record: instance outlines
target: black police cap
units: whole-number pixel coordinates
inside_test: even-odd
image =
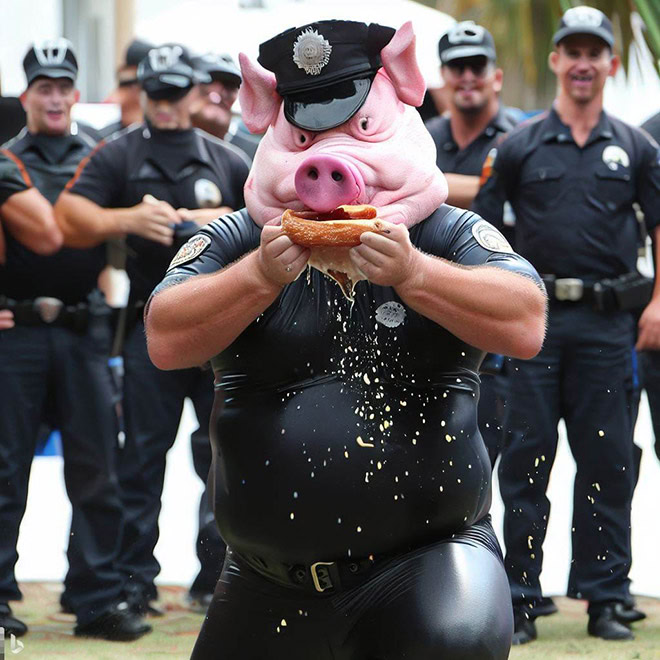
[[[375,74],[382,65],[380,52],[390,41],[395,33],[395,29],[375,24],[367,24],[353,21],[327,20],[312,23],[287,30],[260,45],[258,62],[276,75],[277,90],[284,100],[284,113],[289,122],[303,129],[314,131],[328,130],[342,124],[353,116],[366,100]]]
[[[195,69],[190,54],[183,45],[170,43],[151,49],[138,65],[137,77],[148,97],[154,99],[166,99],[174,101],[184,97],[194,85],[200,82],[210,82],[210,76]]]
[[[565,12],[560,20],[558,29],[553,36],[553,42],[556,46],[563,39],[571,35],[578,34],[588,34],[593,35],[601,39],[612,49],[615,41],[611,22],[604,13],[597,9],[585,6],[578,6],[570,9]]]
[[[72,48],[72,44],[64,38],[57,38],[48,40],[39,45],[33,45],[24,56],[23,64],[28,86],[38,77],[59,78],[67,78],[75,82],[78,70],[77,60]]]
[[[454,60],[470,57],[484,56],[491,61],[495,61],[496,55],[494,40],[488,30],[472,21],[462,21],[451,27],[439,40],[438,48],[441,64],[446,64]]]
[[[147,56],[148,52],[156,46],[153,44],[136,38],[131,41],[126,50],[125,55],[125,59],[124,66],[133,66],[137,67],[142,59]]]
[[[239,86],[242,82],[242,77],[239,69],[233,59],[227,54],[209,53],[199,56],[193,58],[193,64],[197,70],[208,74],[212,80],[218,80],[222,82],[228,82]]]

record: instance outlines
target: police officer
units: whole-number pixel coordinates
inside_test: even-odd
[[[219,138],[225,139],[235,146],[243,150],[250,158],[254,158],[259,142],[259,138],[239,129],[236,123],[232,121],[232,108],[237,98],[240,85],[242,81],[240,71],[231,57],[225,54],[221,55],[210,53],[194,58],[193,63],[197,69],[206,72],[211,78],[210,83],[201,83],[193,92],[197,97],[191,108],[191,116],[193,125]]]
[[[550,299],[549,326],[543,352],[527,363],[515,360],[511,374],[504,450],[499,471],[505,509],[504,532],[507,554],[505,559],[516,615],[516,641],[523,644],[536,638],[534,607],[541,597],[542,548],[550,508],[545,493],[556,450],[558,420],[564,418],[577,469],[574,491],[573,546],[569,595],[589,600],[588,634],[606,639],[632,639],[624,606],[629,597],[630,537],[630,507],[635,476],[630,403],[633,396],[634,307],[649,300],[635,273],[638,231],[633,202],[637,201],[645,213],[649,233],[657,235],[660,168],[657,150],[640,131],[603,112],[603,86],[618,67],[611,24],[603,13],[590,7],[575,7],[563,14],[548,63],[558,79],[558,94],[552,109],[538,119],[513,131],[498,148],[491,175],[475,201],[474,208],[489,220],[501,225],[502,200],[509,199],[516,215],[515,246],[544,275]],[[640,347],[658,348],[660,327],[660,297],[654,296],[640,317]]]
[[[66,488],[72,503],[71,543],[68,551],[69,569],[65,582],[68,601],[77,618],[76,635],[116,640],[133,640],[152,630],[120,602],[122,579],[116,565],[122,521],[114,457],[116,422],[110,399],[110,378],[107,366],[110,336],[109,311],[95,285],[104,263],[103,247],[85,250],[62,249],[50,256],[41,256],[10,232],[7,237],[7,260],[0,270],[1,306],[13,312],[15,327],[2,333],[0,349],[0,523],[0,611],[8,611],[7,601],[22,598],[14,574],[19,523],[24,513],[30,467],[46,401],[53,406],[54,422],[62,433]],[[27,128],[6,146],[14,161],[52,205],[79,163],[93,148],[86,136],[69,134],[71,108],[80,95],[74,87],[78,66],[69,42],[59,39],[29,49],[23,61],[28,87],[20,98],[27,112]]]
[[[660,351],[641,351],[639,355],[641,386],[646,390],[651,416],[655,440],[655,452],[660,460]],[[647,120],[641,127],[651,136],[656,143],[660,144],[660,111]],[[656,278],[660,265],[656,260],[655,265]]]
[[[243,188],[249,168],[247,157],[232,146],[191,127],[190,112],[193,85],[210,78],[195,70],[186,48],[174,43],[150,50],[137,70],[145,95],[145,122],[121,133],[98,149],[57,203],[56,212],[69,242],[91,245],[126,233],[129,252],[127,268],[131,286],[129,303],[134,322],[128,331],[124,351],[124,406],[128,436],[120,461],[120,478],[126,510],[126,524],[120,559],[128,593],[136,611],[155,613],[152,602],[157,596],[154,580],[160,567],[153,554],[158,536],[158,519],[165,467],[165,455],[175,440],[185,396],[192,398],[201,427],[208,426],[212,406],[211,373],[197,368],[171,372],[158,371],[148,359],[141,310],[181,244],[201,226],[230,208],[239,208],[243,203]],[[213,549],[202,554],[202,571],[213,576],[203,586],[204,592],[213,591],[225,549],[216,534]]]
[[[139,63],[154,45],[139,39],[133,39],[126,50],[123,64],[118,68],[116,76],[117,80],[117,86],[105,101],[111,103],[117,103],[120,107],[120,119],[108,125],[100,130],[101,137],[105,138],[122,129],[134,123],[141,122],[143,118],[142,107],[140,99],[141,87],[137,77],[137,68]]]

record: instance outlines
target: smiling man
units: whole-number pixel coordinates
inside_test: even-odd
[[[633,639],[628,624],[644,615],[629,607],[630,509],[635,477],[631,408],[634,392],[633,347],[651,349],[660,348],[660,285],[651,293],[636,272],[638,226],[633,204],[639,203],[657,251],[659,242],[660,154],[644,133],[603,112],[603,91],[607,78],[615,73],[620,62],[613,52],[614,38],[610,21],[601,11],[585,6],[569,9],[562,17],[548,62],[558,81],[558,93],[551,111],[513,131],[499,146],[491,171],[472,207],[485,218],[501,226],[503,202],[508,199],[516,215],[515,250],[531,261],[543,276],[550,299],[548,332],[543,350],[530,362],[512,361],[505,440],[498,476],[505,507],[504,535],[507,552],[505,561],[515,609],[515,643],[531,642],[537,636],[534,621],[541,594],[542,549],[551,505],[545,495],[557,446],[557,423],[563,417],[577,467],[572,528],[572,555],[569,596],[589,601],[588,634],[609,640]],[[635,329],[636,312],[643,312]]]

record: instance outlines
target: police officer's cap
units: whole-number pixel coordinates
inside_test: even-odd
[[[589,34],[601,38],[611,49],[615,41],[611,22],[604,13],[597,9],[585,6],[577,6],[566,11],[561,18],[558,29],[553,36],[553,42],[556,46],[563,39],[571,35],[578,34]]]
[[[26,54],[23,61],[23,67],[26,75],[28,87],[36,79],[40,77],[55,78],[67,78],[75,82],[78,70],[77,60],[72,48],[72,44],[64,38],[57,38],[48,40],[38,45],[33,45]]]
[[[138,65],[137,77],[148,97],[156,100],[160,99],[177,100],[183,98],[198,82],[210,82],[210,76],[195,69],[190,55],[186,48],[179,44],[166,44],[151,49]]]
[[[381,66],[380,52],[389,42],[395,33],[395,29],[375,24],[368,25],[358,22],[333,20],[312,23],[288,30],[260,45],[259,63],[276,75],[277,90],[284,100],[284,113],[289,122],[303,129],[314,131],[329,130],[349,120],[365,102],[375,75]]]
[[[472,21],[462,21],[451,27],[439,40],[438,48],[441,64],[445,65],[454,60],[471,57],[484,56],[491,61],[495,61],[496,55],[494,40],[488,30]]]
[[[197,70],[207,73],[212,79],[238,86],[242,83],[242,77],[240,71],[231,56],[224,54],[207,53],[193,58],[193,64]]]
[[[136,38],[131,41],[126,50],[125,55],[125,59],[124,66],[133,66],[137,67],[142,59],[146,57],[149,51],[155,47],[154,44]]]

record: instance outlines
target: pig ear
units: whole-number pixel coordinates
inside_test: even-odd
[[[426,88],[426,84],[417,63],[415,51],[415,37],[410,20],[399,28],[389,43],[381,50],[381,60],[386,71],[394,86],[400,100],[409,105],[418,106],[422,104]]]
[[[276,91],[276,78],[273,74],[257,64],[253,63],[245,54],[239,53],[239,60],[243,80],[240,87],[239,96],[242,118],[248,129],[253,133],[263,133],[276,118],[282,99]]]

